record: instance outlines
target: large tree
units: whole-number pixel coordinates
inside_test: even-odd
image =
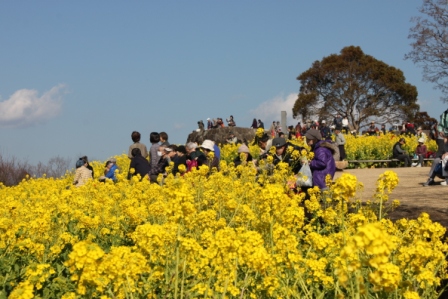
[[[301,82],[300,92],[293,108],[293,117],[301,115],[304,119],[313,116],[327,119],[338,115],[347,116],[350,123],[356,131],[369,120],[375,119],[380,122],[396,123],[413,118],[419,107],[417,103],[417,91],[416,87],[405,82],[405,77],[401,71],[378,60],[371,56],[364,54],[360,47],[350,46],[342,49],[339,55],[333,54],[313,63],[310,69],[304,72],[297,78]]]
[[[448,23],[448,0],[423,0],[423,5],[418,9],[424,16],[413,17],[412,20],[416,25],[410,29],[408,38],[414,41],[411,43],[412,49],[405,57],[423,68],[423,80],[434,83],[436,88],[440,89],[444,95],[440,98],[444,101],[448,103],[448,33],[447,29]]]

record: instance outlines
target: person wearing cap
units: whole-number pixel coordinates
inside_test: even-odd
[[[140,148],[136,148],[138,147],[132,149],[131,153],[132,157],[130,164],[127,178],[130,179],[134,176],[138,174],[140,174],[141,179],[140,180],[148,174],[150,170],[150,165],[147,159],[145,159],[142,155]],[[131,173],[131,168],[133,168],[135,173]]]
[[[400,138],[398,142],[393,146],[393,158],[403,162],[405,167],[410,167],[412,163],[412,162],[409,155],[407,153],[402,147],[406,142],[404,138]]]
[[[234,160],[234,164],[236,168],[238,165],[242,165],[245,162],[252,162],[253,160],[248,147],[246,144],[241,144],[238,149],[238,155]]]
[[[424,144],[427,140],[427,136],[423,131],[421,126],[420,125],[417,129],[417,131],[416,135],[417,139],[423,138],[424,142]]]
[[[139,132],[135,131],[134,130],[131,134],[131,138],[134,143],[133,144],[129,146],[128,154],[128,158],[131,159],[133,158],[132,154],[132,150],[135,148],[139,148],[141,153],[141,155],[143,158],[147,158],[148,156],[148,152],[147,148],[145,144],[140,143],[141,135]]]
[[[82,159],[78,159],[76,163],[76,170],[74,178],[73,185],[77,187],[84,185],[88,180],[92,178],[92,172],[88,169],[87,168],[87,164],[89,164]]]
[[[426,156],[427,152],[427,148],[425,144],[423,143],[425,142],[424,138],[421,137],[418,141],[419,144],[418,144],[416,148],[416,152],[415,152],[418,158],[418,162],[412,164],[413,167],[422,167],[424,159]]]
[[[285,138],[281,137],[277,137],[272,140],[272,146],[275,147],[275,153],[273,156],[273,165],[277,165],[278,163],[283,162],[288,163],[292,168],[293,173],[298,173],[301,167],[301,163],[295,163],[298,161],[294,161],[291,157],[293,150],[297,150],[301,152],[302,148],[287,143]],[[294,147],[290,150],[288,150],[288,147]]]
[[[329,175],[333,179],[336,169],[335,160],[333,156],[335,152],[334,145],[327,141],[322,139],[322,135],[319,131],[314,129],[309,129],[305,135],[306,141],[311,148],[314,153],[314,157],[309,163],[310,168],[312,173],[313,181],[313,185],[318,187],[323,190],[327,189],[326,182],[326,176]]]
[[[204,164],[208,166],[209,166],[210,169],[214,167],[218,169],[219,171],[219,160],[214,154],[214,147],[215,143],[212,141],[207,139],[203,141],[202,145],[200,147],[202,150],[206,159],[206,160],[202,162],[203,166]],[[210,157],[210,153],[213,153],[213,158]]]

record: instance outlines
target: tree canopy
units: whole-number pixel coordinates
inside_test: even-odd
[[[448,101],[448,33],[447,29],[448,23],[448,0],[423,0],[423,5],[418,9],[424,16],[414,17],[411,19],[416,25],[410,29],[408,38],[414,41],[411,43],[412,49],[405,57],[423,68],[423,80],[430,82],[435,83],[435,88],[441,90],[445,95],[440,98],[447,103]]]
[[[373,118],[381,122],[395,123],[401,120],[411,120],[419,109],[417,102],[417,91],[416,87],[405,82],[405,78],[402,71],[363,53],[360,47],[350,46],[342,49],[339,55],[333,54],[313,63],[311,67],[296,78],[301,82],[300,92],[293,108],[293,117],[302,116],[304,120],[312,116],[316,116],[320,118],[329,118],[338,114],[345,116],[357,131],[362,124]]]

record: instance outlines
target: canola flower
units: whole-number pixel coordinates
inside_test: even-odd
[[[159,184],[150,184],[148,180],[126,179],[129,160],[126,155],[116,157],[120,170],[117,174],[117,182],[102,183],[92,180],[80,188],[73,187],[71,173],[60,179],[27,179],[13,187],[0,186],[0,257],[0,296],[14,298],[194,298],[202,297],[259,298],[436,298],[443,279],[447,278],[447,243],[442,240],[445,230],[440,224],[432,222],[426,213],[415,220],[402,219],[394,223],[379,214],[375,202],[381,199],[384,206],[391,204],[386,200],[399,180],[394,172],[383,173],[378,180],[376,195],[371,204],[363,205],[357,200],[357,193],[362,192],[362,185],[354,176],[344,174],[323,193],[316,187],[308,189],[308,194],[291,192],[286,183],[293,175],[287,163],[279,163],[269,175],[264,167],[257,169],[251,165],[234,166],[230,160],[237,155],[235,145],[225,145],[221,153],[225,157],[220,164],[221,171],[209,171],[208,166],[176,176],[170,174]],[[295,154],[297,159],[312,159],[312,155],[307,150]],[[102,162],[92,162],[95,172],[102,169]],[[260,150],[254,145],[251,149],[255,153]]]

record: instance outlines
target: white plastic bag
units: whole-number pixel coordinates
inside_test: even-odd
[[[309,164],[305,163],[307,164],[303,164],[298,174],[298,178],[296,182],[296,185],[302,187],[311,187],[313,186],[312,179],[312,173]]]

